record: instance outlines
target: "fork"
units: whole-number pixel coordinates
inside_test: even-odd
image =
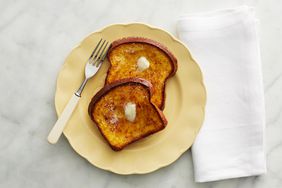
[[[64,109],[62,113],[50,132],[48,136],[48,142],[52,144],[58,143],[57,142],[61,135],[66,125],[74,110],[77,105],[80,98],[81,98],[81,94],[88,80],[96,74],[104,60],[111,45],[107,45],[110,43],[108,41],[101,39],[100,40],[94,49],[89,58],[87,61],[85,68],[85,78],[84,80],[76,92],[74,93]]]

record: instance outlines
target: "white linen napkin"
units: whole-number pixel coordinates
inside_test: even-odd
[[[207,100],[205,120],[203,126],[192,147],[192,154],[194,166],[195,182],[203,182],[240,177],[258,175],[266,172],[266,166],[264,148],[264,131],[265,121],[264,98],[259,47],[259,43],[256,29],[257,21],[255,17],[253,8],[243,6],[237,8],[199,14],[195,14],[182,17],[178,22],[177,29],[179,37],[188,47],[191,51],[191,53],[198,63],[202,71],[207,92]]]

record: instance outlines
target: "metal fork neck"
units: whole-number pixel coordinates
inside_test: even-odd
[[[77,91],[75,93],[76,96],[81,97],[81,94],[89,78],[85,78],[81,85]]]

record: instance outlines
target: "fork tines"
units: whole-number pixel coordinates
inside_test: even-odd
[[[108,41],[101,39],[100,39],[98,43],[95,47],[91,55],[88,60],[89,63],[95,65],[97,67],[99,66],[101,62],[103,62],[111,45],[110,45]]]

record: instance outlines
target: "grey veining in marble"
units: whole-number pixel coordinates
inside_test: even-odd
[[[0,89],[1,93],[0,102],[0,187],[53,188],[102,187],[107,188],[112,187],[119,188],[140,187],[194,187],[204,188],[208,187],[219,188],[266,188],[282,187],[282,102],[281,98],[282,84],[282,49],[282,2],[277,0],[215,0],[211,1],[203,0],[165,0],[161,1],[141,0],[82,0],[51,0],[47,1],[27,0],[15,0],[7,1],[1,0],[0,5]],[[262,176],[236,179],[207,183],[195,183],[193,179],[192,161],[189,150],[173,164],[150,174],[123,176],[104,171],[94,167],[75,153],[67,142],[65,138],[61,139],[58,144],[54,146],[47,143],[46,138],[50,129],[57,119],[54,108],[54,97],[56,76],[65,58],[71,49],[88,34],[108,24],[124,22],[143,22],[160,27],[174,34],[176,21],[179,16],[186,13],[218,9],[237,6],[243,4],[255,6],[260,23],[260,33],[266,103],[267,126],[266,130],[267,142],[267,153],[268,173]]]

